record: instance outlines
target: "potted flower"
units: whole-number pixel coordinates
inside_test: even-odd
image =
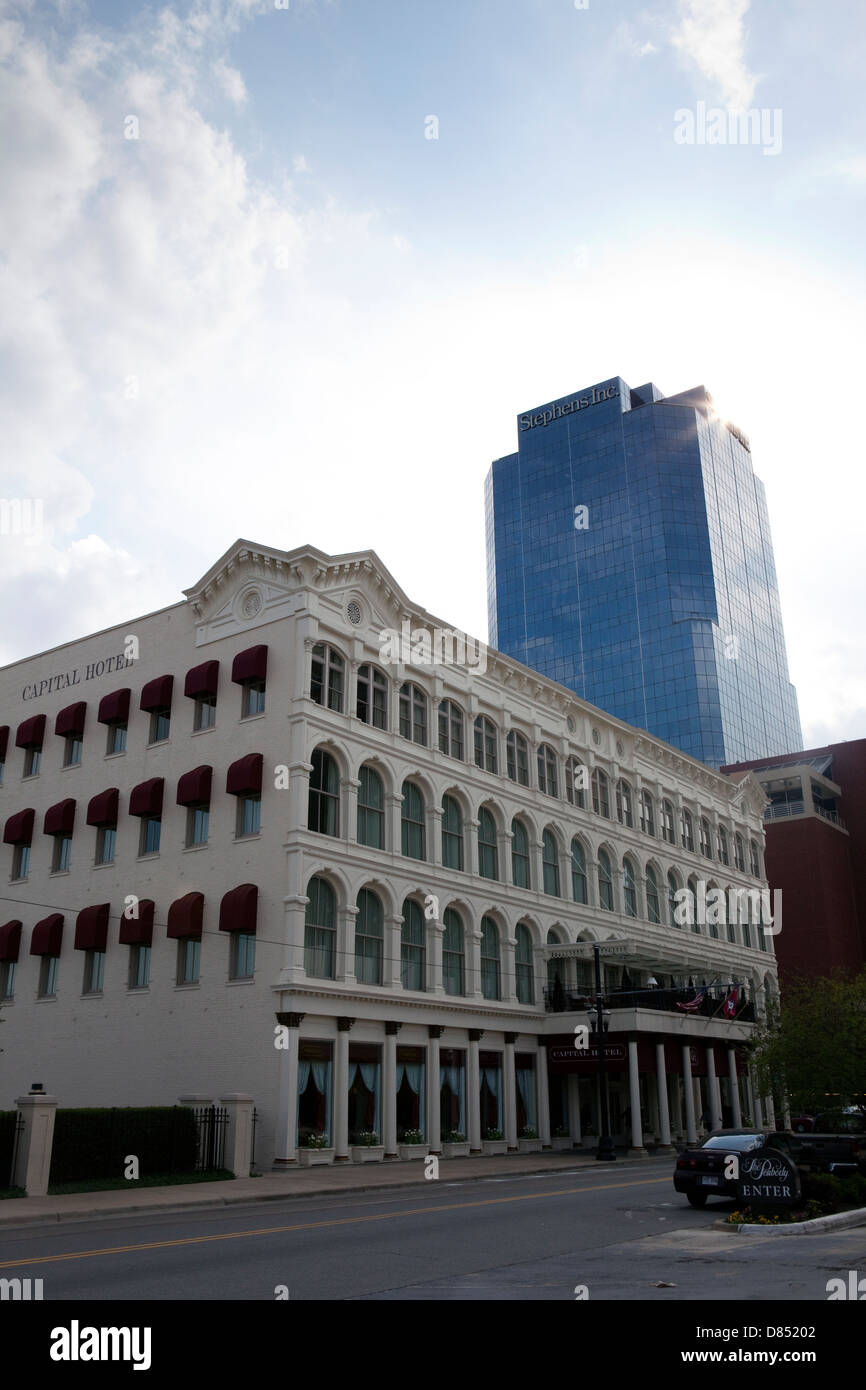
[[[522,1130],[518,1140],[518,1148],[521,1153],[534,1153],[542,1151],[542,1142],[533,1126],[527,1126]]]
[[[335,1150],[333,1146],[329,1146],[327,1134],[321,1133],[315,1133],[311,1132],[301,1137],[298,1152],[298,1158],[301,1166],[313,1166],[333,1163]]]
[[[447,1158],[470,1156],[470,1146],[464,1133],[457,1131],[450,1131],[444,1135],[442,1143],[442,1156]]]
[[[381,1162],[384,1157],[385,1145],[379,1143],[379,1135],[374,1131],[360,1131],[353,1136],[351,1148],[352,1162]]]
[[[559,1126],[554,1131],[551,1141],[553,1151],[570,1151],[572,1148],[572,1141],[569,1133],[566,1128]]]
[[[485,1155],[495,1155],[507,1153],[507,1142],[503,1137],[502,1132],[498,1129],[492,1128],[488,1128],[484,1133],[482,1141],[482,1150]]]
[[[404,1160],[421,1159],[427,1156],[429,1147],[420,1130],[416,1129],[405,1129],[399,1137],[398,1148],[399,1157]]]

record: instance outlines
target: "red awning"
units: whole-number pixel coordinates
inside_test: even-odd
[[[221,902],[219,922],[219,930],[228,932],[237,931],[254,934],[256,930],[258,889],[254,884],[243,884],[225,894]]]
[[[55,735],[63,737],[71,735],[83,736],[87,706],[86,702],[82,701],[66,707],[58,713],[55,722]]]
[[[168,913],[167,937],[180,939],[201,937],[204,899],[201,893],[192,892],[172,903]]]
[[[203,765],[181,776],[178,782],[176,800],[178,805],[186,806],[209,803],[211,798],[212,767]]]
[[[44,739],[46,717],[44,714],[34,716],[19,725],[16,736],[16,746],[23,748],[33,747],[41,749]]]
[[[125,909],[120,921],[119,942],[124,945],[137,945],[152,946],[152,940],[155,904],[153,900],[139,900],[137,907],[138,917],[127,917]]]
[[[106,695],[101,699],[98,710],[98,721],[107,724],[128,722],[131,692],[130,688],[118,690]]]
[[[263,755],[259,753],[253,753],[245,756],[231,764],[227,773],[226,789],[229,794],[238,795],[260,794],[262,785]]]
[[[242,652],[235,656],[232,667],[232,681],[238,683],[249,681],[266,679],[268,649],[267,645],[258,645]]]
[[[5,843],[15,845],[31,845],[35,818],[35,812],[31,807],[13,815],[6,820],[3,839]]]
[[[116,826],[118,820],[119,802],[119,789],[111,788],[91,798],[88,807],[86,821],[88,825],[97,827]]]
[[[145,711],[151,711],[170,708],[172,700],[173,676],[169,674],[153,679],[143,687],[140,698],[140,708]]]
[[[129,808],[129,815],[140,816],[156,817],[161,816],[163,803],[164,785],[164,778],[153,778],[134,787],[130,795]]]
[[[75,799],[65,799],[49,808],[44,815],[43,829],[44,833],[50,835],[69,835],[73,833],[76,804]]]
[[[2,726],[0,729],[0,762],[5,761],[8,745],[8,741],[10,730],[10,726]]]
[[[184,696],[191,698],[199,698],[209,695],[216,695],[219,676],[219,661],[211,660],[194,667],[187,673],[184,688]]]
[[[83,909],[77,914],[74,944],[75,950],[94,950],[102,952],[106,950],[110,908],[110,902]]]
[[[54,913],[39,922],[34,926],[31,938],[30,954],[36,956],[60,956],[64,918],[62,914]]]
[[[0,962],[17,962],[18,958],[22,928],[22,923],[18,920],[12,920],[0,927]]]

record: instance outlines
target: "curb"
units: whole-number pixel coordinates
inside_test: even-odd
[[[733,1224],[720,1220],[713,1223],[713,1229],[720,1230],[732,1235],[769,1235],[780,1236],[802,1234],[818,1234],[824,1231],[851,1228],[866,1225],[866,1207],[854,1211],[826,1216],[808,1221],[776,1226],[753,1224]]]

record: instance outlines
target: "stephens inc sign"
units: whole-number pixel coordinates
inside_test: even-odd
[[[619,396],[618,384],[605,388],[592,387],[591,394],[573,398],[565,403],[547,407],[541,411],[525,413],[519,417],[521,432],[540,426],[546,426],[552,422],[606,400]]]

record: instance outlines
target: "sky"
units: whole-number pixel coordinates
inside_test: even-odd
[[[465,632],[487,636],[483,482],[491,460],[516,450],[518,413],[615,375],[674,394],[701,383],[751,441],[755,468],[767,490],[791,677],[798,689],[805,746],[866,736],[863,434],[856,424],[865,379],[866,15],[861,0],[587,0],[178,0],[154,6],[123,0],[0,0],[0,500],[21,499],[20,524],[8,508],[0,532],[0,662],[10,662],[178,601],[238,537],[286,549],[309,542],[329,554],[373,548],[411,599]],[[729,112],[755,111],[752,141],[710,142]]]

